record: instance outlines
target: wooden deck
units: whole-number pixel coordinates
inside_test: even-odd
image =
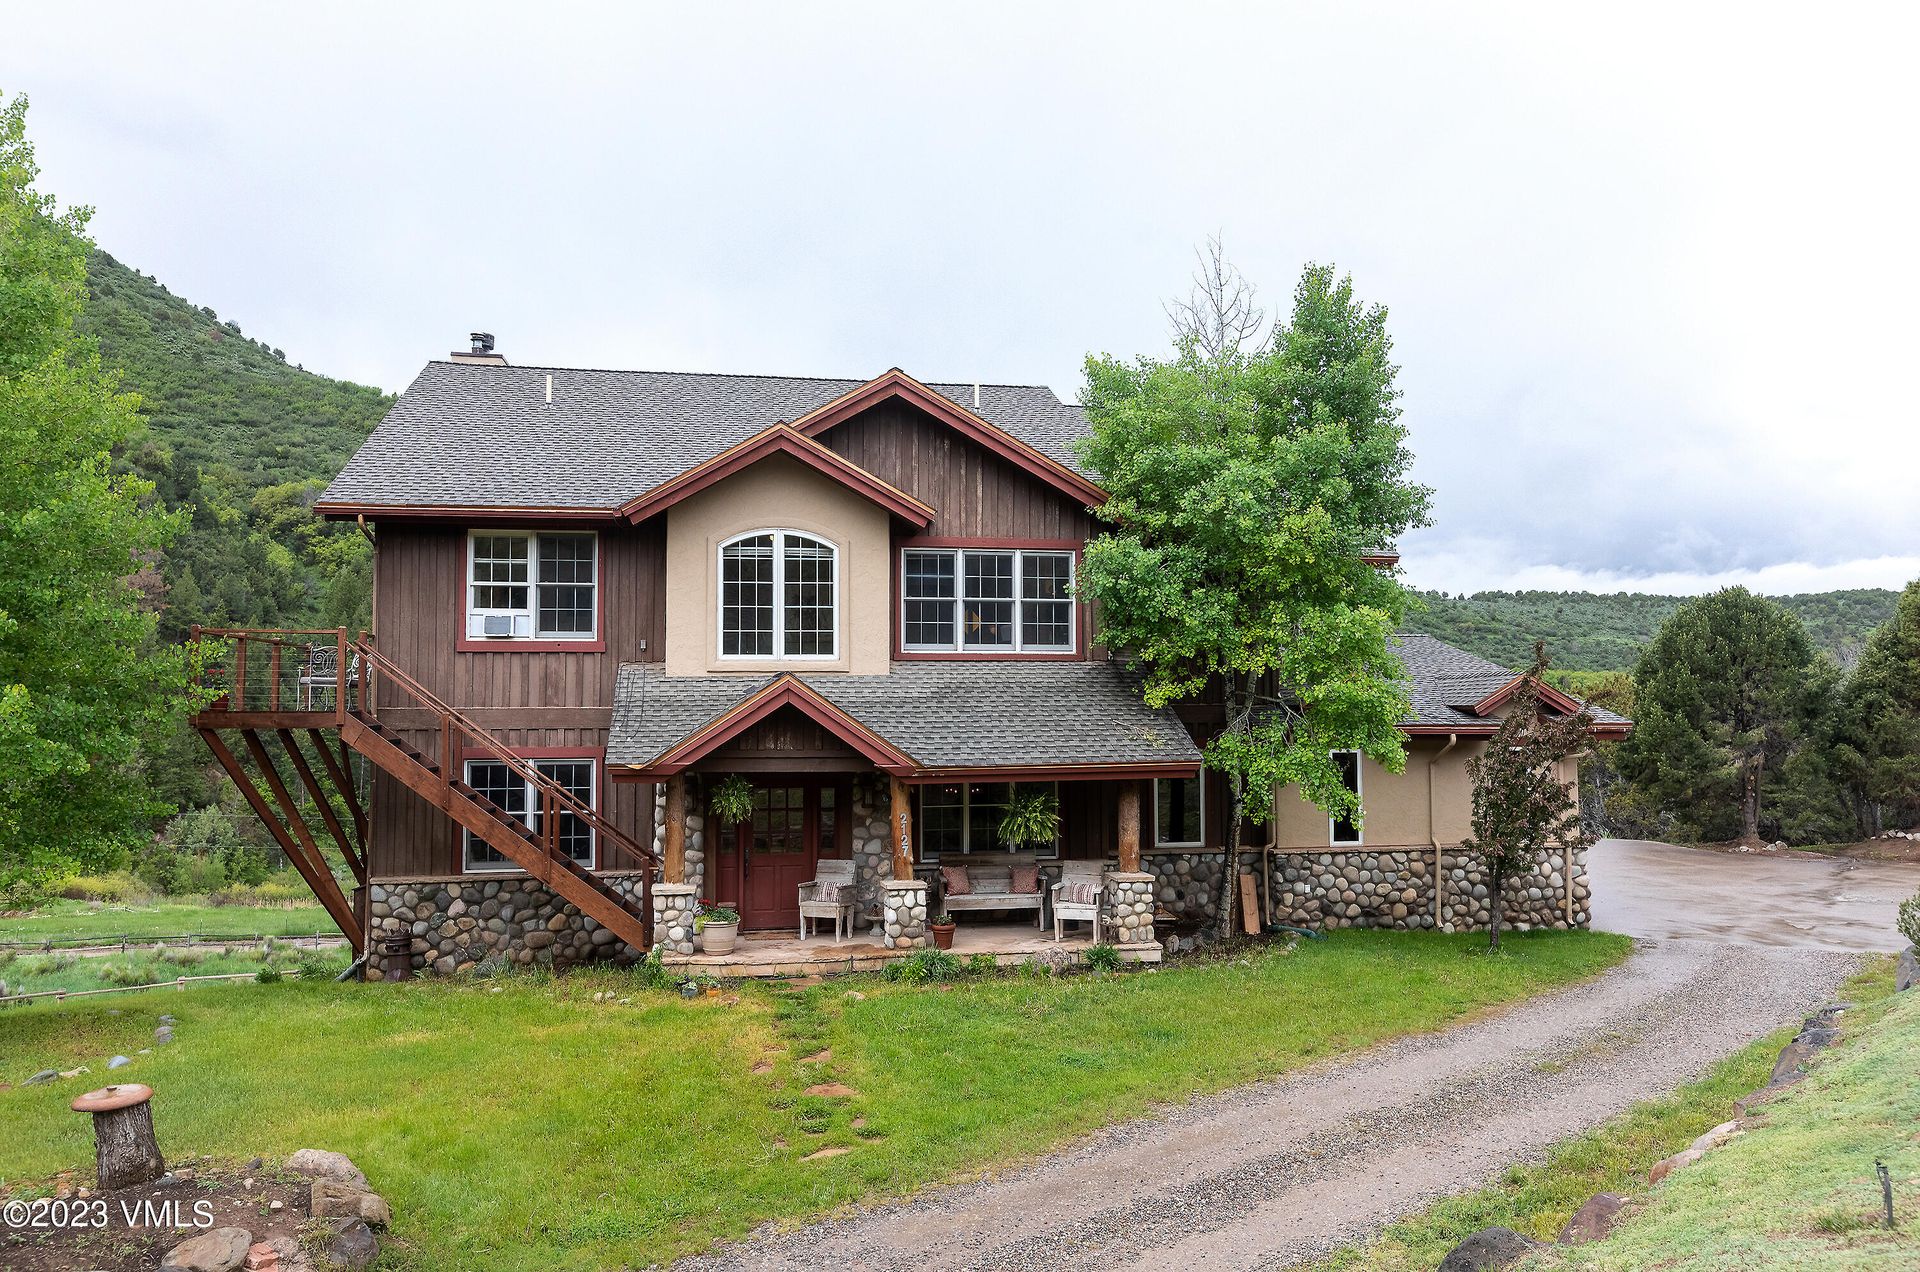
[[[887,963],[908,958],[914,951],[885,948],[865,934],[855,933],[850,940],[837,941],[829,934],[801,940],[791,933],[741,936],[731,954],[720,955],[665,956],[665,967],[724,978],[775,978],[880,971]],[[1092,943],[1086,925],[1078,924],[1057,944],[1050,929],[1043,935],[1031,923],[984,923],[958,926],[951,952],[962,959],[986,952],[1002,966],[1017,965],[1044,951],[1063,950],[1079,963]],[[1162,951],[1156,943],[1136,952],[1121,948],[1122,957],[1141,962],[1160,962]]]

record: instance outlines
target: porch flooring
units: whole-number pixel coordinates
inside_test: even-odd
[[[721,977],[772,978],[878,971],[888,963],[908,958],[915,951],[885,948],[872,933],[855,932],[847,941],[836,941],[830,932],[801,941],[793,932],[744,934],[728,955],[666,955],[664,966]],[[962,959],[981,953],[991,954],[1001,966],[1016,965],[1043,951],[1058,949],[1070,954],[1077,964],[1092,944],[1089,927],[1083,923],[1073,925],[1058,944],[1053,940],[1051,926],[1042,934],[1031,922],[959,924],[951,952]],[[1122,957],[1145,962],[1160,962],[1161,950],[1157,943],[1136,951],[1122,950]]]

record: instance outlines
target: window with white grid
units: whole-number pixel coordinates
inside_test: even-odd
[[[1076,603],[1073,593],[1075,555],[1070,551],[912,548],[902,551],[900,628],[902,649],[911,652],[1073,653],[1076,648]]]
[[[774,530],[753,532],[730,540],[720,548],[720,656],[724,658],[798,658],[831,659],[837,656],[838,609],[837,548],[830,542],[799,532]]]

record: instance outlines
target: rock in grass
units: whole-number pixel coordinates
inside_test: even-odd
[[[1601,1239],[1610,1232],[1627,1198],[1617,1193],[1603,1192],[1592,1196],[1569,1220],[1558,1235],[1558,1243],[1566,1245],[1583,1244]]]
[[[340,1226],[325,1248],[325,1256],[333,1264],[350,1272],[361,1272],[372,1262],[378,1251],[378,1244],[367,1223],[357,1219]]]
[[[244,1261],[253,1237],[247,1230],[235,1226],[214,1229],[183,1241],[169,1252],[160,1265],[161,1272],[234,1272]]]
[[[391,1217],[389,1204],[378,1195],[344,1181],[319,1176],[313,1182],[311,1196],[311,1214],[315,1219],[336,1218],[357,1219],[375,1227],[383,1228],[389,1225]]]
[[[1696,1148],[1689,1148],[1655,1164],[1650,1170],[1648,1177],[1650,1184],[1657,1184],[1674,1171],[1697,1162],[1704,1156],[1704,1151]]]
[[[1897,992],[1903,992],[1920,983],[1920,951],[1910,945],[1901,953],[1896,971],[1895,985]]]
[[[37,1085],[52,1082],[60,1077],[60,1073],[56,1070],[46,1069],[37,1072],[25,1080],[21,1085]]]
[[[1478,1231],[1456,1246],[1439,1264],[1436,1272],[1485,1272],[1490,1269],[1506,1268],[1545,1244],[1504,1227],[1496,1226]]]
[[[108,1060],[107,1067],[110,1071],[131,1064],[130,1058],[124,1055],[115,1055]]]
[[[1741,1132],[1741,1123],[1736,1119],[1721,1124],[1704,1133],[1693,1142],[1689,1147],[1705,1152],[1723,1145]]]
[[[336,1152],[308,1148],[297,1150],[286,1159],[285,1168],[293,1172],[315,1178],[326,1178],[346,1183],[360,1189],[366,1189],[368,1182],[365,1176],[346,1155]]]

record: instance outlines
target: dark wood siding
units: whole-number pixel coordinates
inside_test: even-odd
[[[1085,541],[1093,525],[1086,509],[1068,496],[914,408],[898,401],[884,403],[825,432],[819,440],[853,463],[934,508],[937,516],[924,533],[936,537]]]
[[[599,566],[605,651],[556,651],[504,648],[471,652],[457,649],[465,627],[466,527],[415,527],[391,522],[378,526],[375,573],[375,636],[380,649],[441,699],[467,714],[515,751],[581,747],[604,755],[616,669],[620,662],[657,660],[663,645],[664,530],[661,518],[639,527],[612,526],[601,528]],[[447,874],[459,871],[463,853],[455,824],[390,778],[376,773],[373,788],[371,867],[376,877]],[[651,837],[653,787],[611,783],[601,771],[600,806],[617,827],[644,845]],[[382,719],[423,752],[438,759],[439,744],[423,716],[397,697],[382,694]],[[602,869],[624,869],[637,865],[602,850]]]

